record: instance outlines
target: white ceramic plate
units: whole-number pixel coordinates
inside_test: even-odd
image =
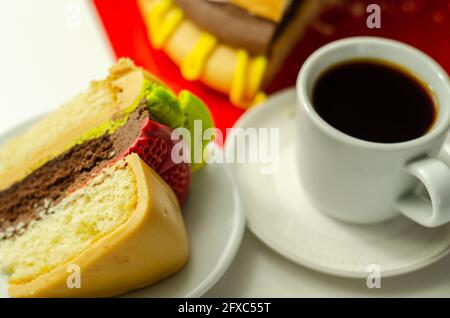
[[[162,281],[147,288],[124,295],[126,297],[200,297],[214,285],[226,271],[234,258],[242,239],[245,226],[245,217],[241,206],[240,193],[238,187],[227,166],[222,164],[207,165],[200,171],[193,176],[190,194],[183,208],[183,213],[190,243],[191,255],[188,263],[180,272]],[[19,133],[38,118],[18,126],[0,137],[0,145],[8,139]],[[0,297],[6,297],[6,288],[4,279],[0,279]]]
[[[322,272],[345,277],[367,277],[367,271],[372,263],[378,265],[384,278],[413,271],[428,265],[448,254],[450,246],[450,224],[434,229],[424,228],[401,216],[389,222],[367,226],[354,225],[340,222],[325,216],[312,206],[304,192],[296,170],[294,145],[295,141],[294,121],[296,96],[292,89],[269,98],[265,104],[247,112],[235,125],[241,128],[279,128],[280,144],[279,169],[273,174],[261,174],[260,164],[234,164],[233,169],[241,187],[248,226],[255,235],[270,247],[287,258],[297,263]],[[227,139],[226,151],[230,152],[233,147],[234,132]],[[246,151],[252,151],[247,146]]]

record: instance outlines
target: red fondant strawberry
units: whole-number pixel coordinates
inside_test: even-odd
[[[136,153],[165,180],[175,193],[181,205],[183,204],[187,196],[188,191],[191,179],[191,171],[190,164],[184,163],[175,163],[172,159],[171,153],[173,148],[177,143],[183,141],[173,141],[171,138],[172,129],[167,126],[159,124],[149,119],[146,119],[139,136],[135,143],[125,152],[125,156],[131,153]]]

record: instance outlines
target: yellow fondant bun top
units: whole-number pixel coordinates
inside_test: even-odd
[[[229,0],[229,2],[237,6],[238,6],[252,14],[278,23],[282,20],[284,14],[287,7],[291,2],[290,0]]]

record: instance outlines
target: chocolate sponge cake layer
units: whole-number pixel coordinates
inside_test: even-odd
[[[93,176],[102,169],[117,161],[121,156],[135,141],[139,135],[143,123],[149,116],[146,106],[146,102],[144,99],[140,104],[130,115],[126,123],[112,134],[106,134],[98,138],[92,139],[76,146],[48,162],[33,172],[24,179],[5,190],[0,192],[0,240],[24,233],[30,223],[41,219],[51,207],[59,202],[67,195],[81,187]]]

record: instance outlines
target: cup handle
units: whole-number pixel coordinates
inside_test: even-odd
[[[444,224],[450,221],[450,169],[444,162],[438,159],[430,158],[420,160],[411,163],[406,166],[407,172],[419,180],[425,187],[429,195],[429,200],[415,191],[410,191],[397,200],[396,207],[399,211],[407,217],[420,224],[427,227],[436,227]]]

